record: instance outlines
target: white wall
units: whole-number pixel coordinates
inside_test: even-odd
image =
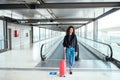
[[[20,48],[29,47],[30,45],[30,33],[31,27],[29,26],[20,25],[11,23],[8,23],[8,29],[11,29],[12,45],[12,49]],[[19,36],[18,37],[14,37],[14,30],[18,30]],[[28,34],[28,36],[25,35]]]

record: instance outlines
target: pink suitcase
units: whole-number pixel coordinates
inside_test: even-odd
[[[65,77],[66,71],[66,61],[64,60],[60,60],[59,73],[60,77]]]

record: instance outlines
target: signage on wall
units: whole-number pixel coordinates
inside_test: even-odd
[[[24,24],[29,21],[22,20],[21,21],[17,21],[21,24]]]
[[[28,33],[26,33],[26,37],[28,37]]]

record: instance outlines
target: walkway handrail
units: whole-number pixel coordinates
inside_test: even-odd
[[[43,49],[44,45],[49,44],[47,43],[51,43],[49,42],[52,40],[48,41],[42,44],[40,50],[40,56],[42,61],[45,61],[47,53],[46,55],[43,55]],[[56,39],[55,38],[55,40],[56,40]]]
[[[109,45],[109,44],[98,41],[86,38],[83,38],[97,43],[98,43],[108,46],[110,50],[110,56],[106,56],[106,60],[112,60],[113,52],[111,45]]]
[[[46,57],[42,55],[42,52],[44,44],[42,44],[40,51],[41,60],[43,61],[47,58]]]

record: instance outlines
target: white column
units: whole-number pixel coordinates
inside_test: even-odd
[[[85,26],[84,37],[85,38],[87,38],[87,26],[85,24],[84,28]]]
[[[94,20],[93,29],[93,40],[97,41],[98,39],[98,20],[96,20],[95,22]]]
[[[80,28],[80,37],[82,37],[82,28]]]

